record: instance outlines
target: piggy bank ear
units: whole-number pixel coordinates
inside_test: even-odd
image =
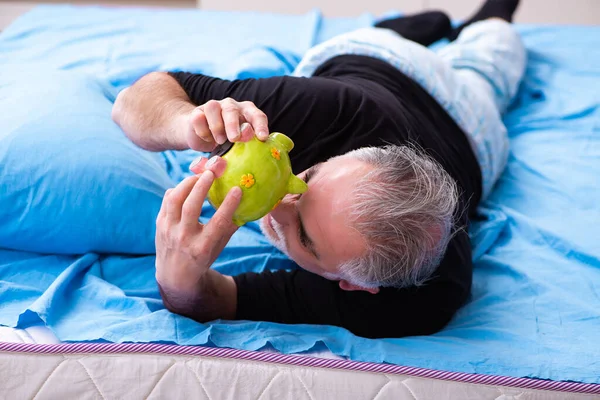
[[[288,193],[291,194],[301,194],[307,191],[308,190],[308,186],[307,185],[303,180],[292,174],[291,173],[288,183]]]
[[[289,153],[294,148],[294,144],[292,140],[287,136],[283,133],[275,132],[270,135],[271,139],[282,146]]]

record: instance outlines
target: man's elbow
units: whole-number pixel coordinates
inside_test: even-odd
[[[161,293],[161,296],[163,304],[166,310],[167,310],[172,313],[181,315],[192,318],[190,316],[186,314],[185,310],[181,307],[178,306],[172,302],[170,300],[168,297]],[[201,322],[203,321],[199,321],[197,322]]]
[[[121,122],[123,117],[124,107],[125,100],[124,99],[129,88],[126,88],[119,93],[113,105],[111,115],[112,120],[118,125],[121,126]]]
[[[167,310],[175,314],[178,314],[194,320],[201,323],[207,322],[214,319],[206,315],[202,311],[202,302],[198,299],[191,296],[183,296],[176,292],[164,289],[159,283],[158,285],[159,291],[163,304]]]
[[[130,87],[126,88],[119,92],[113,105],[111,114],[112,120],[120,126],[122,126],[125,115],[129,113],[136,111],[128,108],[135,108],[135,93],[140,91],[139,86],[145,87],[148,83],[153,87],[155,87],[166,79],[169,79],[167,73],[163,72],[152,72],[146,75],[145,75]]]

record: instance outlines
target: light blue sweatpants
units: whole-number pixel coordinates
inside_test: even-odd
[[[338,55],[355,54],[379,58],[391,64],[418,83],[437,100],[467,135],[481,167],[483,182],[483,198],[487,197],[506,165],[509,148],[507,133],[501,116],[514,97],[524,73],[526,62],[526,52],[519,35],[509,23],[499,20],[488,20],[475,23],[464,29],[455,41],[435,52],[425,47],[401,37],[391,30],[380,28],[366,28],[340,35],[309,50],[294,72],[294,76],[310,76],[324,62]]]

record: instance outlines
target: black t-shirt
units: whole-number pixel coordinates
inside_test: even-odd
[[[295,174],[327,159],[361,147],[413,143],[418,145],[442,165],[458,184],[462,193],[456,219],[458,229],[433,277],[424,286],[401,289],[383,288],[375,295],[365,292],[341,290],[337,283],[303,270],[251,273],[234,276],[238,292],[237,319],[291,323],[327,324],[343,327],[358,335],[368,337],[395,337],[429,334],[440,330],[469,297],[472,275],[471,247],[466,228],[468,217],[474,210],[481,195],[481,171],[465,134],[439,104],[416,83],[392,66],[378,59],[354,55],[342,55],[327,61],[309,78],[283,76],[270,78],[227,81],[198,74],[172,73],[194,103],[203,104],[209,100],[230,97],[238,101],[253,101],[268,117],[270,130],[283,132],[294,140],[295,148],[290,155]]]

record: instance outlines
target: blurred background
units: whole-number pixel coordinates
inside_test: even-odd
[[[456,19],[466,18],[483,0],[326,0],[152,0],[84,0],[62,1],[47,0],[35,1],[8,1],[0,0],[0,31],[18,16],[39,4],[64,3],[87,5],[127,6],[189,8],[197,8],[215,10],[247,10],[294,14],[303,13],[317,7],[327,16],[354,16],[366,12],[380,15],[389,10],[396,10],[411,12],[427,9],[443,9]],[[521,0],[521,5],[516,18],[516,22],[525,23],[600,25],[600,0]]]

